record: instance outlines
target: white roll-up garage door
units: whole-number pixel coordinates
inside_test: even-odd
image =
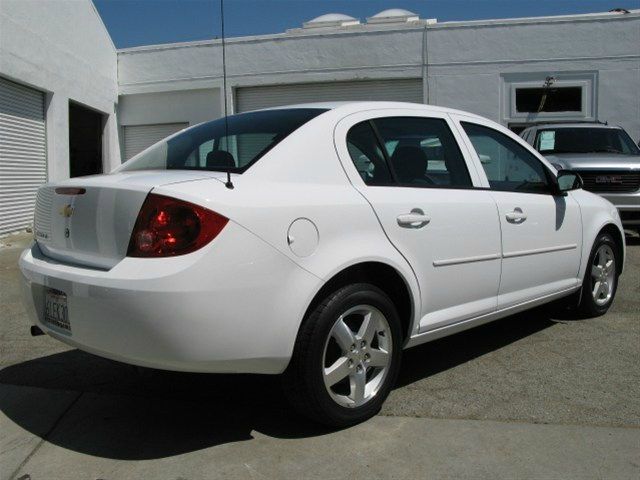
[[[169,124],[137,125],[124,127],[125,160],[128,160],[145,149],[159,141],[187,127],[189,123],[171,123]]]
[[[20,230],[32,224],[37,188],[47,180],[46,149],[46,137],[44,107],[44,93],[4,79],[0,77],[0,234]]]
[[[336,82],[280,85],[248,87],[239,87],[236,91],[236,111],[241,112],[290,104],[327,101],[371,100],[401,101],[406,102],[423,103],[422,79],[389,79],[383,80]]]

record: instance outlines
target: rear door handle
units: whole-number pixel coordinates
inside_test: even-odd
[[[415,229],[422,228],[430,222],[430,217],[424,214],[423,209],[415,208],[410,211],[412,212],[406,214],[402,214],[397,217],[397,221],[398,225],[404,228],[410,228]]]
[[[516,224],[520,224],[524,222],[527,218],[527,215],[523,213],[522,209],[518,207],[513,209],[513,211],[506,214],[505,216],[508,222]]]

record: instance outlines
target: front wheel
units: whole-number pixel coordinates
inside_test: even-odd
[[[618,247],[614,239],[608,233],[602,233],[597,238],[592,249],[583,282],[581,300],[578,309],[582,314],[592,317],[603,315],[607,312],[614,299],[617,288],[618,278],[618,262],[621,260],[617,258]]]
[[[341,427],[351,425],[365,420],[376,414],[392,388],[398,372],[402,347],[400,321],[394,304],[384,292],[372,285],[362,283],[344,287],[326,297],[305,319],[299,333],[290,365],[284,375],[285,389],[291,402],[298,411],[315,421],[331,426]]]

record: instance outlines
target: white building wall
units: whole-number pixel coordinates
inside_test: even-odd
[[[398,31],[371,31],[355,33],[292,35],[283,34],[258,37],[231,38],[226,41],[226,52],[228,85],[232,87],[248,85],[275,84],[392,77],[420,77],[422,61],[422,31],[413,29]],[[180,88],[192,83],[200,85],[204,82],[220,82],[222,75],[222,62],[221,41],[209,41],[133,48],[119,51],[119,79],[121,94],[126,94]]]
[[[120,156],[115,109],[118,96],[116,50],[91,0],[57,1],[35,0],[0,0],[0,75],[17,82],[46,92],[46,116],[48,175],[50,180],[69,178],[69,140],[68,117],[69,99],[101,112],[107,116],[103,140],[104,171],[108,171],[120,163]]]
[[[135,95],[122,95],[119,105],[119,121],[122,126],[148,124],[151,118],[155,124],[172,123],[188,123],[192,125],[222,116],[221,101],[219,88],[201,89],[147,93]]]
[[[123,154],[122,159],[126,159],[124,153],[125,131],[127,126],[171,124],[184,123],[190,126],[222,116],[222,109],[221,88],[199,88],[195,89],[155,92],[121,96],[118,107],[118,117],[120,128],[120,150]]]
[[[592,118],[621,124],[636,141],[640,136],[640,12],[626,15],[610,14],[507,21],[461,22],[431,26],[428,30],[428,95],[430,103],[468,110],[506,124],[519,120],[510,117],[507,89],[510,81],[529,80],[541,87],[546,76],[553,76],[560,80],[575,81],[592,79],[594,92]],[[536,117],[528,117],[527,121],[535,121]]]
[[[392,78],[423,78],[425,102],[472,111],[505,124],[514,121],[509,110],[509,85],[513,78],[527,78],[540,86],[548,74],[569,81],[583,75],[594,87],[590,117],[622,124],[637,141],[640,133],[640,11],[629,14],[602,14],[508,20],[442,23],[433,25],[378,26],[364,25],[316,32],[299,30],[294,33],[229,39],[227,43],[228,100],[233,109],[233,90],[245,86],[252,86]],[[123,97],[150,92],[222,86],[221,43],[217,40],[126,49],[118,53],[120,91]]]
[[[421,78],[422,30],[370,32],[366,35],[358,34],[337,35],[315,34],[300,36],[278,35],[229,39],[226,46],[227,68],[227,96],[229,112],[235,111],[233,91],[244,86],[295,84],[310,82],[329,82],[345,80],[397,78]],[[220,40],[163,46],[141,47],[119,51],[118,58],[121,100],[143,93],[195,89],[213,87],[222,90],[222,54]],[[222,97],[219,112],[222,112]]]

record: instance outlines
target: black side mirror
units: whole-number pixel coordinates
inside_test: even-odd
[[[558,191],[561,195],[568,191],[579,189],[583,188],[583,181],[578,173],[566,170],[560,170],[557,174],[557,183]]]

